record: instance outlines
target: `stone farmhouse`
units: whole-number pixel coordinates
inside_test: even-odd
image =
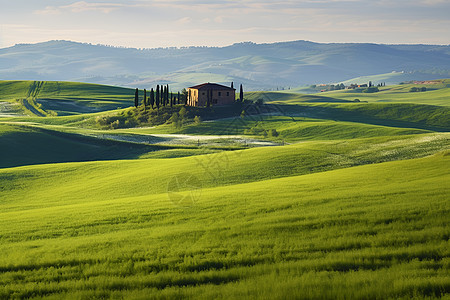
[[[211,106],[227,105],[231,104],[235,102],[235,89],[230,87],[218,84],[212,83],[205,83],[199,85],[193,86],[188,88],[188,94],[187,105],[192,106],[200,107],[207,106],[208,101]]]

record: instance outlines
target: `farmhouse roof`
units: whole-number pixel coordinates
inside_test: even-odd
[[[210,90],[210,89],[217,90],[235,90],[235,89],[230,87],[214,83],[204,83],[202,84],[190,87],[188,88],[192,89],[196,89],[201,90],[205,89]]]

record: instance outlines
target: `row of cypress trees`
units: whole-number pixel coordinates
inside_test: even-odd
[[[180,104],[185,104],[181,99],[180,91],[176,96],[171,92],[169,92],[169,85],[157,85],[156,89],[155,91],[152,87],[149,93],[149,97],[147,99],[147,91],[148,90],[144,89],[144,95],[142,100],[142,104],[145,108],[149,106],[153,109],[156,107],[157,110],[162,106],[168,106],[172,107],[173,105]],[[137,107],[140,105],[139,92],[138,88],[136,88],[135,93],[134,105]]]
[[[240,84],[240,87],[239,98],[235,100],[237,101],[242,102],[244,101],[244,97],[243,86],[244,85]],[[234,84],[232,81],[231,83],[231,87],[233,90],[234,86]]]
[[[162,106],[171,106],[178,104],[186,104],[186,95],[183,94],[184,101],[181,98],[180,92],[177,93],[177,96],[174,96],[173,93],[169,92],[169,85],[157,85],[156,92],[152,87],[149,93],[149,97],[147,99],[147,91],[148,90],[144,89],[144,95],[142,103],[145,107],[150,106],[153,110],[155,107],[158,109]],[[135,107],[139,107],[139,91],[136,87],[134,103]],[[244,98],[243,87],[241,83],[239,97],[237,101],[243,102]],[[207,108],[211,105],[210,99],[213,97],[208,94]],[[233,81],[231,84],[231,88],[233,88]]]

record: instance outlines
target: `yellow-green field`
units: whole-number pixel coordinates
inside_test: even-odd
[[[281,102],[289,104],[316,103],[353,102],[356,98],[360,101],[383,103],[409,103],[430,105],[449,106],[450,102],[448,100],[450,96],[450,79],[439,80],[431,81],[427,84],[407,84],[379,87],[380,92],[372,93],[362,93],[362,89],[350,90],[340,90],[324,92],[313,94],[302,94],[289,91],[271,92],[252,92],[246,93],[246,97],[253,100],[262,99],[267,102]],[[410,92],[411,87],[424,87],[428,90],[424,92]]]
[[[201,174],[196,175],[200,184],[206,184],[202,190],[174,191],[179,194],[187,193],[187,201],[175,204],[167,190],[169,176],[188,176],[185,159],[105,162],[22,167],[1,171],[2,189],[1,238],[1,296],[6,297],[120,297],[131,298],[154,297],[196,297],[339,298],[384,298],[437,297],[449,293],[449,227],[448,187],[450,162],[448,151],[427,158],[363,166],[314,174],[238,184],[204,183]],[[237,172],[249,177],[256,175],[251,168]],[[153,167],[171,170],[165,173],[151,171]],[[234,175],[225,169],[225,176]]]
[[[450,131],[446,80],[433,91],[411,94],[405,85],[366,96],[363,103],[343,102],[350,92],[330,92],[317,95],[282,94],[274,103],[260,106],[242,104],[231,109],[187,110],[186,115],[211,114],[211,119],[195,122],[189,116],[176,126],[170,119],[162,125],[150,125],[153,120],[144,118],[138,127],[115,129],[99,124],[97,120],[117,117],[143,119],[143,108],[125,108],[132,104],[133,90],[73,83],[0,82],[0,102],[22,105],[16,98],[32,99],[46,117],[8,115],[0,120],[0,298],[35,299],[198,299],[432,299],[450,297],[450,201]],[[181,112],[182,106],[158,110],[155,118],[165,114]],[[67,116],[49,116],[48,111],[66,101],[59,111]],[[250,97],[272,96],[271,92],[246,93]],[[178,136],[191,138],[191,143],[173,143]],[[334,101],[303,101],[326,95]],[[383,96],[396,94],[391,103],[384,103]],[[82,112],[79,106],[95,108],[95,113]],[[415,96],[431,94],[430,103]],[[70,112],[71,102],[78,105]],[[39,102],[43,94],[48,102]]]

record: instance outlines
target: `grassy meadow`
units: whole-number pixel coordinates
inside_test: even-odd
[[[204,187],[199,195],[191,195],[192,191],[175,191],[190,195],[186,207],[174,204],[166,190],[165,173],[156,179],[148,170],[160,161],[146,160],[141,169],[125,172],[131,167],[129,161],[34,166],[2,170],[2,190],[7,192],[9,201],[2,201],[1,234],[1,296],[6,297],[123,297],[127,298],[158,297],[164,298],[193,297],[234,298],[238,297],[305,298],[315,297],[324,298],[401,298],[442,296],[449,291],[448,202],[449,156],[447,151],[434,156],[420,159],[369,165],[320,173],[230,185]],[[22,190],[14,189],[21,184]]]
[[[366,101],[370,103],[407,103],[446,106],[450,105],[448,100],[450,96],[450,80],[448,79],[429,81],[429,84],[405,84],[379,87],[379,92],[373,93],[364,93],[362,88],[351,90],[339,90],[310,94],[303,94],[288,90],[276,92],[250,92],[246,93],[246,97],[252,100],[262,99],[266,102],[282,102],[288,104],[321,103],[347,103],[352,102],[356,99],[362,102]],[[424,92],[409,92],[412,87],[424,87],[428,90]]]
[[[93,84],[70,82],[46,81],[0,81],[0,102],[16,102],[21,99],[36,99],[36,105],[44,111],[51,111],[61,116],[68,115],[76,115],[120,108],[123,107],[129,107],[134,100],[134,93],[133,89]],[[34,111],[24,106],[25,113],[32,116]]]
[[[408,85],[382,87],[379,93],[357,95],[361,102],[354,102],[355,91],[336,91],[310,95],[281,92],[250,92],[245,94],[248,100],[264,99],[266,104],[245,103],[226,108],[196,109],[179,106],[152,111],[131,107],[135,90],[115,87],[59,82],[0,81],[0,123],[0,299],[379,299],[431,299],[448,298],[450,294],[449,196],[450,192],[450,139],[449,80],[443,80],[425,92],[411,93]],[[23,112],[14,115],[8,105],[12,105]]]

